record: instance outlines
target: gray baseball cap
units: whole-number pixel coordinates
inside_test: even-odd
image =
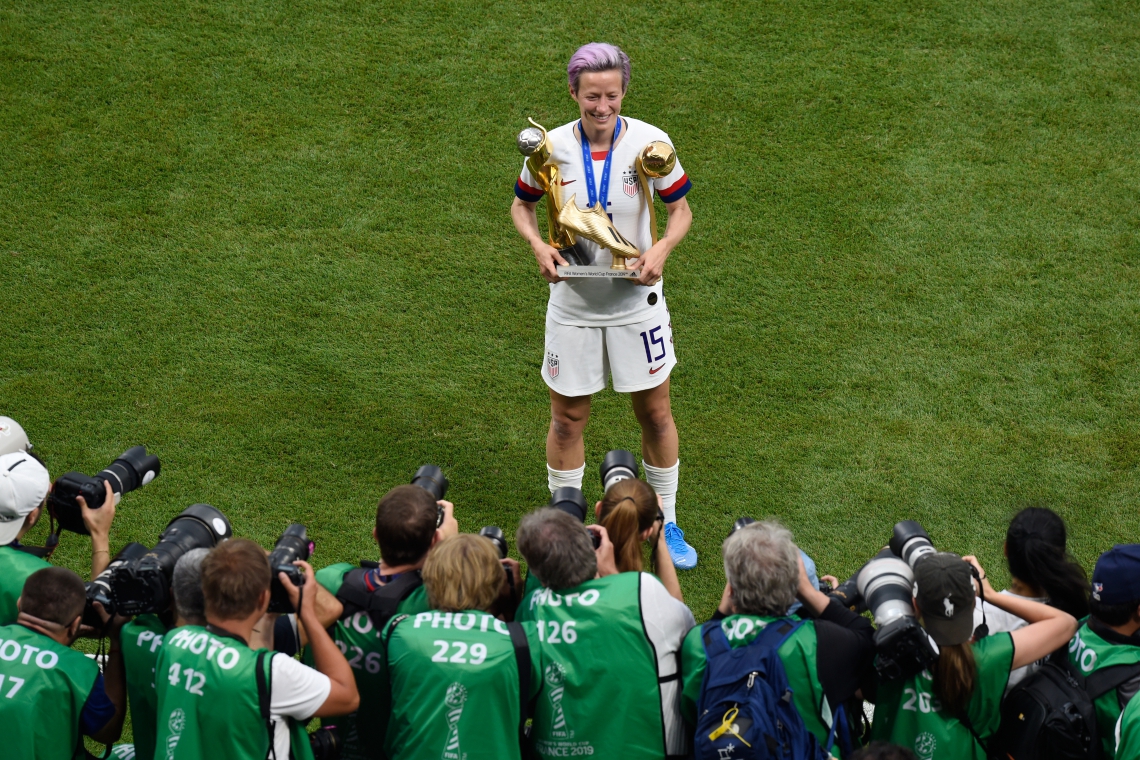
[[[968,642],[974,633],[973,614],[975,606],[975,590],[970,567],[958,554],[939,552],[921,559],[914,568],[915,584],[915,598],[923,618],[923,626],[939,646],[956,645]]]
[[[5,416],[0,416],[0,455],[11,453],[31,451],[32,447],[24,430],[15,420]]]

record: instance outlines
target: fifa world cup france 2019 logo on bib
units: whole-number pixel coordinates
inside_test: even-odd
[[[622,189],[626,196],[633,198],[638,194],[640,185],[638,174],[635,169],[631,167],[624,172],[622,176]]]
[[[548,693],[553,712],[551,724],[550,736],[555,738],[568,739],[574,736],[573,730],[568,727],[562,704],[565,688],[565,672],[562,666],[557,662],[553,662],[544,669],[544,677],[546,684],[549,688]]]
[[[175,750],[180,738],[180,735],[185,727],[186,719],[184,711],[180,708],[176,708],[170,715],[168,721],[168,727],[171,733],[167,738],[167,747],[166,756],[167,760],[173,760]]]
[[[458,727],[459,722],[467,696],[466,688],[462,684],[455,682],[448,687],[445,698],[446,716],[448,727],[447,739],[441,756],[441,760],[462,760],[463,755],[461,751]]]

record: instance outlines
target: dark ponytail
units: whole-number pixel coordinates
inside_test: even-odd
[[[932,688],[942,705],[942,710],[945,714],[956,715],[964,711],[969,703],[977,683],[977,666],[970,641],[961,644],[941,646],[939,656],[934,666]]]
[[[1080,619],[1088,615],[1089,582],[1084,570],[1066,551],[1067,536],[1064,521],[1050,509],[1039,507],[1030,507],[1020,511],[1012,520],[1007,531],[1006,548],[1009,569],[1012,576],[1029,585],[1042,589],[1049,599],[1050,605]]]

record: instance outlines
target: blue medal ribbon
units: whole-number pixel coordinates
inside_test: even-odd
[[[578,124],[582,150],[589,205],[591,207],[600,202],[603,211],[607,211],[607,204],[612,154],[621,130],[621,118],[619,117],[616,124],[610,147],[606,155],[601,177],[601,187],[595,190],[595,185],[592,154],[589,141],[584,132],[581,121]]]

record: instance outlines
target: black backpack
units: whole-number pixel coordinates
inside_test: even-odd
[[[420,571],[411,571],[399,574],[389,583],[371,590],[366,586],[365,575],[372,568],[362,567],[353,569],[346,574],[335,597],[344,605],[342,619],[362,611],[367,613],[377,632],[381,631],[386,623],[396,614],[400,603],[423,584]]]
[[[1101,748],[1094,703],[1097,699],[1140,674],[1140,663],[1103,668],[1086,677],[1075,671],[1064,652],[1058,652],[1018,684],[1004,697],[1001,707],[1001,725],[990,744],[990,756],[1004,760],[1098,760]]]

